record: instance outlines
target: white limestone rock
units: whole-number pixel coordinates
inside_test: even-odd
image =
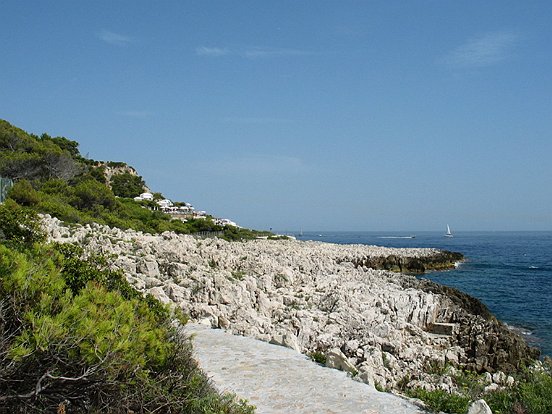
[[[296,338],[293,334],[289,333],[282,334],[277,334],[272,336],[269,343],[282,346],[293,349],[298,352],[301,352],[301,348]]]
[[[114,256],[113,269],[122,271],[129,282],[140,291],[151,293],[164,303],[173,303],[183,309],[194,320],[238,334],[273,342],[305,353],[319,351],[328,355],[329,365],[352,373],[358,371],[358,378],[366,383],[391,386],[404,377],[418,375],[424,365],[434,361],[440,364],[461,362],[462,350],[455,347],[450,337],[437,338],[425,331],[428,325],[438,322],[451,304],[443,296],[403,287],[401,282],[413,277],[354,265],[352,261],[361,258],[393,255],[397,256],[422,257],[437,253],[432,249],[393,249],[373,246],[355,245],[345,246],[315,242],[255,240],[244,243],[231,243],[218,239],[196,239],[191,236],[166,232],[160,235],[151,235],[130,230],[123,231],[96,224],[67,228],[58,220],[46,217],[44,222],[50,237],[60,241],[79,243],[89,253],[103,253]]]
[[[154,287],[150,289],[149,288],[148,293],[149,293],[161,302],[161,303],[166,304],[172,303],[170,298],[169,298],[161,287]]]
[[[480,399],[471,403],[468,410],[468,414],[492,414],[492,412],[490,408],[486,402],[484,400]]]
[[[330,368],[333,368],[348,372],[348,373],[355,374],[358,372],[354,365],[350,363],[346,356],[339,349],[335,348],[330,350],[326,353],[326,361],[325,365]]]

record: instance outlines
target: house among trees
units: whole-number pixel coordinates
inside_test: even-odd
[[[155,201],[160,211],[170,215],[174,218],[179,219],[185,222],[189,219],[202,220],[210,217],[206,211],[196,211],[194,207],[191,204],[183,202],[173,202],[169,199],[154,200],[161,195],[157,192],[155,196],[151,193],[145,192],[134,198],[135,201]],[[214,224],[225,227],[226,226],[230,226],[239,227],[236,223],[228,219],[220,218],[213,218]],[[147,208],[151,209],[151,205]],[[157,206],[152,209],[157,209]]]
[[[136,197],[134,197],[134,200],[137,201],[149,200],[153,200],[153,194],[149,193],[150,192],[145,192]]]

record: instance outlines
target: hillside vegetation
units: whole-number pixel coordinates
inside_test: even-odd
[[[0,413],[30,412],[119,413],[251,413],[253,408],[229,395],[221,395],[214,390],[191,356],[191,343],[177,328],[186,322],[185,315],[172,312],[151,296],[144,297],[129,285],[121,273],[110,271],[102,257],[81,258],[82,250],[74,245],[45,244],[36,213],[9,200],[0,206]]]
[[[216,226],[211,218],[203,219],[190,219],[184,222],[152,209],[156,204],[136,201],[132,198],[144,191],[145,183],[141,176],[131,174],[122,167],[129,167],[125,163],[105,162],[95,161],[82,156],[79,151],[77,142],[63,137],[52,137],[47,134],[39,136],[27,133],[4,120],[0,120],[0,176],[13,179],[15,183],[8,196],[20,205],[41,213],[49,214],[67,222],[84,224],[94,222],[124,229],[130,228],[141,231],[153,233],[172,231],[182,234],[202,232],[223,232],[222,237],[228,240],[248,239],[267,234],[239,228]],[[120,173],[107,177],[106,168],[118,168],[122,168]]]
[[[169,230],[184,234],[202,231],[224,231],[223,236],[229,240],[255,237],[257,233],[247,230],[215,226],[211,219],[184,222],[152,209],[155,205],[135,202],[133,197],[144,191],[145,181],[124,163],[99,162],[85,158],[79,153],[78,143],[63,137],[35,136],[0,120],[0,176],[12,179],[15,183],[8,193],[9,199],[0,206],[0,413],[33,412],[110,413],[252,413],[254,408],[230,395],[217,393],[192,358],[191,343],[180,330],[188,318],[180,312],[175,313],[151,296],[144,296],[129,285],[121,273],[110,271],[108,264],[102,257],[84,257],[79,246],[47,244],[36,213],[48,213],[70,223],[99,223],[153,233]]]

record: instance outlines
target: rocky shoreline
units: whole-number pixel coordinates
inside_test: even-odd
[[[435,369],[447,366],[489,373],[489,386],[504,386],[513,381],[508,375],[522,364],[538,356],[538,352],[527,345],[522,338],[493,317],[481,302],[459,291],[400,272],[414,272],[452,267],[462,256],[433,249],[400,249],[358,245],[346,245],[288,240],[258,240],[246,242],[228,242],[218,239],[202,239],[171,233],[152,235],[94,224],[68,227],[58,220],[45,216],[44,225],[53,241],[78,243],[89,253],[100,253],[109,257],[115,268],[122,270],[129,281],[140,291],[150,293],[162,301],[180,307],[196,321],[239,334],[292,348],[302,353],[319,355],[328,366],[347,371],[361,381],[390,390],[407,387],[453,391],[453,384],[443,375],[435,376]]]

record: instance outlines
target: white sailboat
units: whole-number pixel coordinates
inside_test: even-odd
[[[447,225],[447,230],[445,234],[443,235],[446,237],[452,238],[453,236],[453,235],[448,224]]]

